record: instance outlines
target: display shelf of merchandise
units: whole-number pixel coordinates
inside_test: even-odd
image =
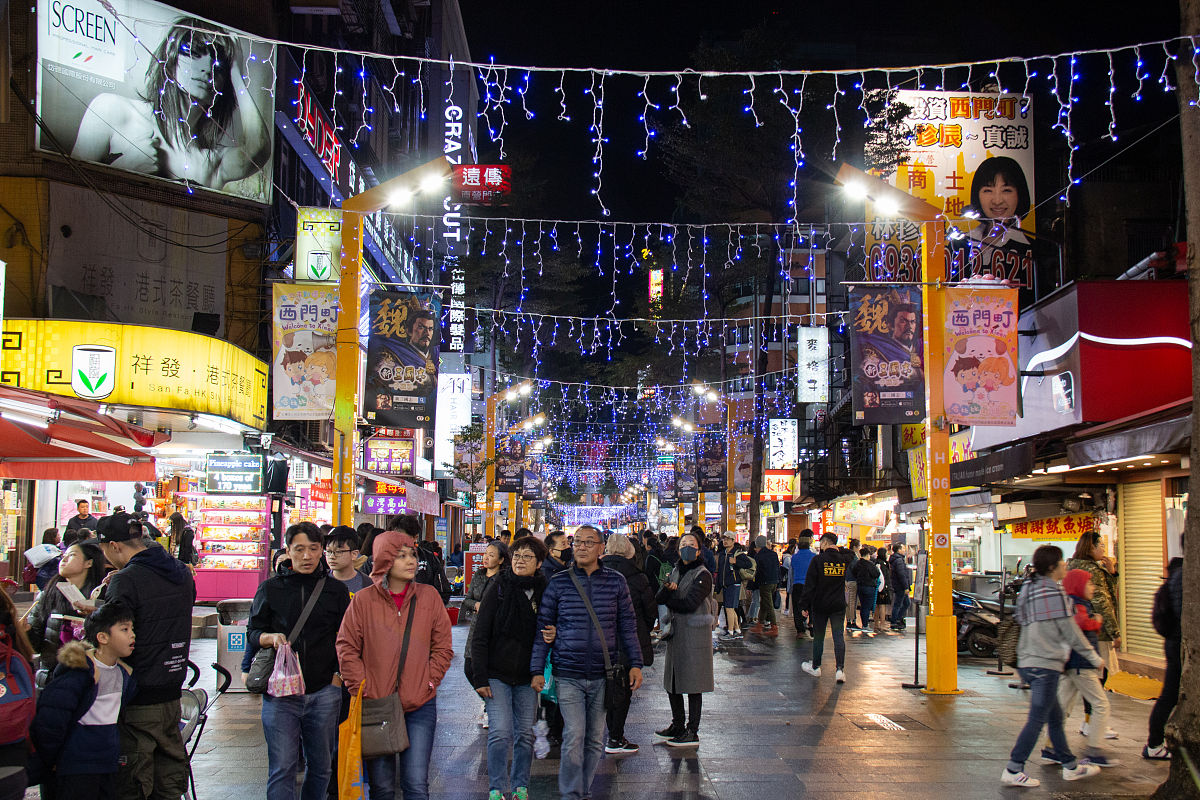
[[[199,556],[196,576],[197,600],[203,602],[253,596],[259,584],[266,577],[268,568],[269,517],[267,497],[254,495],[223,495],[188,493],[195,506],[192,522],[196,530],[196,545]]]

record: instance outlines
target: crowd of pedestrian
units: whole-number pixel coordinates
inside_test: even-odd
[[[601,755],[620,756],[639,752],[624,723],[657,649],[671,716],[654,736],[671,748],[698,748],[704,694],[714,691],[713,649],[748,636],[778,637],[781,616],[792,616],[797,636],[814,640],[802,671],[821,678],[826,636],[833,637],[835,682],[845,683],[845,634],[904,633],[912,578],[903,544],[877,548],[837,537],[805,530],[779,554],[761,535],[744,548],[733,535],[707,536],[698,526],[674,539],[651,532],[629,537],[584,524],[570,537],[558,530],[539,540],[528,530],[486,543],[481,566],[468,581],[461,608],[472,617],[464,655],[465,674],[485,707],[489,800],[527,800],[533,752],[559,746],[559,791],[564,800],[588,798]],[[362,703],[362,783],[370,800],[427,799],[429,766],[437,723],[437,691],[453,657],[443,561],[414,516],[399,516],[385,530],[298,524],[288,527],[274,574],[258,588],[251,611],[243,679],[287,653],[298,665],[296,690],[264,692],[261,712],[268,757],[267,800],[336,798],[348,762],[338,750],[338,726]],[[6,595],[0,605],[0,644],[7,717],[0,721],[0,742],[0,800],[22,797],[26,783],[39,784],[43,798],[145,798],[183,795],[189,770],[178,721],[195,592],[190,567],[154,542],[139,519],[122,512],[99,519],[94,531],[81,521],[31,611],[21,620]],[[1090,531],[1068,561],[1057,546],[1038,547],[1015,604],[1018,669],[1031,690],[1029,714],[1000,780],[1008,786],[1037,786],[1024,768],[1046,730],[1040,761],[1061,765],[1064,780],[1084,779],[1118,763],[1106,746],[1110,706],[1103,684],[1111,649],[1119,641],[1112,578],[1117,572]],[[1156,606],[1154,624],[1166,641],[1167,681],[1151,715],[1144,758],[1167,759],[1163,730],[1179,691],[1183,561],[1175,559]],[[1066,726],[1080,700],[1084,705],[1085,753],[1077,757],[1066,740]],[[48,670],[48,681],[34,707],[33,668]]]

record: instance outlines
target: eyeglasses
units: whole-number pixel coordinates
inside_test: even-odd
[[[576,539],[573,544],[576,549],[583,547],[585,548],[590,547],[596,547],[601,544],[599,540],[580,540]]]
[[[511,554],[511,559],[514,561],[532,561],[536,560],[536,556],[532,553],[527,551]]]
[[[336,556],[345,555],[354,551],[351,549],[348,548],[344,549],[330,549],[325,552],[329,555]]]

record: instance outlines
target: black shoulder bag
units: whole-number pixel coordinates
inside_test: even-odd
[[[628,671],[619,663],[615,664],[611,661],[604,632],[592,605],[576,575],[573,566],[568,566],[567,571],[591,618],[600,640],[605,668],[605,690],[604,703],[606,711],[627,707],[632,693],[629,684]]]
[[[407,750],[409,744],[403,708],[399,694],[401,677],[409,648],[410,636],[417,599],[414,595],[410,601],[396,681],[396,691],[380,698],[363,698],[361,727],[362,739],[361,747],[363,757],[374,757],[397,754]]]
[[[266,692],[270,676],[273,671],[277,653],[277,647],[261,647],[255,655],[244,686],[250,693],[261,694]],[[301,632],[309,617],[317,600],[321,594],[327,578],[322,576],[317,583],[313,593],[303,607],[301,614],[287,638],[289,643],[294,643]]]

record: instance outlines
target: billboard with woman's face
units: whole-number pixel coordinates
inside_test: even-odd
[[[38,148],[123,170],[266,203],[270,199],[274,103],[274,45],[251,41],[242,33],[150,0],[37,0],[39,78],[37,106],[47,130],[37,129]]]

